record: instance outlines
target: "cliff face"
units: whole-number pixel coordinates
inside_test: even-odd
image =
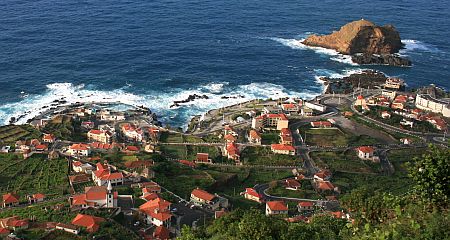
[[[340,28],[340,30],[324,36],[312,35],[302,42],[306,45],[333,49],[343,54],[347,54],[352,55],[357,53],[372,54],[390,54],[397,53],[403,46],[398,32],[393,25],[381,26],[377,26],[372,22],[365,20],[359,20],[347,24]]]

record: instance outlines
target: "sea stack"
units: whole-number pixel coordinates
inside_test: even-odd
[[[399,33],[394,26],[390,25],[382,26],[378,26],[367,20],[357,20],[349,23],[341,27],[339,31],[336,31],[328,35],[324,35],[320,36],[316,35],[312,35],[303,41],[303,44],[310,46],[327,48],[336,50],[340,53],[353,56],[352,57],[353,62],[360,64],[379,64],[401,66],[410,66],[411,62],[407,59],[405,59],[396,54],[403,46]]]

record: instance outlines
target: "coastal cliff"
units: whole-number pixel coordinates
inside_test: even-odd
[[[301,43],[309,46],[333,49],[343,54],[351,55],[353,62],[361,64],[379,64],[401,66],[407,66],[412,65],[410,61],[395,54],[403,47],[399,33],[393,25],[378,26],[371,22],[366,20],[357,20],[349,23],[341,27],[339,31],[336,31],[328,35],[318,36],[320,35],[311,35]]]

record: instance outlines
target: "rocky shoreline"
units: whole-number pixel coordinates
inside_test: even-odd
[[[398,31],[392,25],[378,26],[371,22],[363,19],[361,20],[351,22],[341,27],[339,31],[336,31],[328,35],[311,35],[302,42],[305,45],[313,47],[319,47],[336,50],[339,53],[351,56],[353,62],[361,65],[370,64],[397,66],[411,66],[411,61],[397,54],[404,46],[402,42]]]
[[[376,89],[380,87],[385,82],[388,77],[383,73],[378,71],[372,70],[364,70],[359,73],[354,73],[349,76],[344,77],[340,78],[320,77],[320,81],[322,81],[324,85],[324,90],[323,94],[330,94],[334,93],[339,94],[347,94],[353,92],[353,90],[357,88],[368,89]]]

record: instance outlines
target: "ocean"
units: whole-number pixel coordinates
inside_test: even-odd
[[[91,0],[74,1],[40,0],[33,1],[15,0],[1,0],[0,7],[0,124],[7,124],[11,117],[23,116],[17,123],[24,123],[41,112],[55,100],[63,99],[71,103],[82,101],[119,101],[129,104],[147,106],[159,115],[159,119],[165,124],[184,127],[192,116],[203,113],[208,110],[256,98],[291,96],[311,98],[321,93],[323,87],[317,79],[321,76],[343,76],[362,69],[377,69],[391,76],[404,78],[410,88],[433,83],[446,89],[450,89],[450,4],[446,1],[426,1],[420,0],[398,1],[377,0],[319,1],[290,1],[246,0],[213,1],[169,0],[138,1],[124,0],[109,1]],[[394,24],[407,47],[400,53],[408,56],[413,62],[413,66],[408,68],[380,66],[359,66],[350,63],[348,58],[329,50],[306,48],[298,41],[313,33],[327,34],[348,22],[363,18],[381,25]],[[175,108],[169,108],[173,101],[185,99],[190,94],[206,94],[209,99],[199,99]]]

